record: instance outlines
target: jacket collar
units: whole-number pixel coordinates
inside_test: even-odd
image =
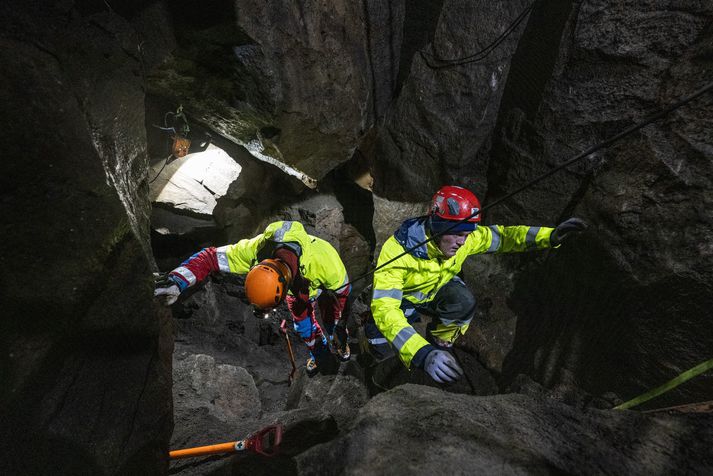
[[[394,234],[395,238],[404,249],[409,249],[426,240],[429,236],[426,225],[428,217],[423,215],[422,217],[412,218],[404,221]],[[444,258],[443,254],[433,241],[429,242],[416,248],[408,253],[417,258],[426,259]]]

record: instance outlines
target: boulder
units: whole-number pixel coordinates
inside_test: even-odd
[[[152,303],[152,272],[155,268],[150,247],[146,175],[147,165],[141,61],[137,54],[139,41],[129,23],[103,4],[61,2],[40,6],[33,2],[4,2],[0,8],[3,36],[0,41],[2,117],[4,173],[0,174],[4,244],[0,256],[4,272],[2,278],[2,352],[3,384],[0,393],[0,445],[5,455],[0,464],[2,474],[164,474],[172,419],[170,366],[172,348],[170,314]]]
[[[216,206],[217,200],[226,195],[231,184],[237,180],[243,168],[224,151],[210,143],[204,151],[190,154],[172,161],[164,167],[164,162],[155,163],[150,172],[155,179],[150,188],[150,200],[160,206],[169,206],[185,213],[205,219],[211,217]]]
[[[642,415],[626,411],[580,410],[552,400],[515,394],[481,397],[453,394],[422,386],[409,384],[381,394],[369,401],[360,411],[349,432],[325,444],[315,446],[295,457],[298,474],[430,474],[446,471],[452,474],[620,474],[683,473],[704,474],[713,470],[713,458],[709,449],[713,436],[711,415],[661,416]]]

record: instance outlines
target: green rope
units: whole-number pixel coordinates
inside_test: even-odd
[[[710,359],[682,373],[673,379],[664,384],[620,405],[613,408],[616,410],[625,410],[637,406],[670,390],[708,370],[713,368],[713,359]]]

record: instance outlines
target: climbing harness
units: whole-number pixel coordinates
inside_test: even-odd
[[[244,439],[231,442],[217,444],[170,451],[169,454],[170,459],[177,459],[227,453],[247,451],[268,457],[272,457],[278,454],[283,434],[283,425],[278,423],[264,428],[250,435]]]
[[[171,133],[172,144],[171,151],[172,155],[177,158],[184,157],[188,152],[191,142],[188,138],[190,128],[182,106],[183,105],[179,105],[175,113],[170,111],[165,114],[163,127],[155,125],[153,126],[163,131]],[[169,125],[169,117],[171,118]]]
[[[479,62],[486,58],[491,53],[514,31],[533,9],[536,1],[532,1],[497,38],[484,48],[477,52],[460,58],[446,59],[439,57],[435,49],[433,40],[430,44],[433,51],[430,55],[436,62],[435,64],[430,61],[423,50],[419,51],[422,58],[428,67],[432,69],[440,69],[467,64],[475,62]]]
[[[400,254],[336,289],[338,291],[373,274],[393,262],[417,249],[438,237],[447,233],[473,217],[497,205],[550,176],[562,169],[567,167],[599,150],[607,147],[626,136],[667,115],[673,111],[713,89],[713,81],[690,95],[680,99],[674,103],[617,134],[593,146],[549,171],[539,176],[522,186],[489,204],[483,206],[482,210],[477,210],[468,216],[458,221],[454,221],[451,226],[414,245]]]
[[[291,344],[290,338],[287,330],[286,323],[287,323],[286,319],[283,319],[280,325],[280,329],[285,337],[288,354],[292,368],[290,373],[288,377],[288,387],[293,383],[294,375],[296,371],[296,365],[294,355]]]
[[[625,410],[639,405],[673,389],[685,382],[713,368],[713,359],[710,359],[680,374],[673,379],[658,387],[646,392],[643,394],[613,408],[616,410]]]
[[[188,122],[183,109],[182,105],[179,105],[176,112],[169,111],[164,116],[163,126],[155,125],[152,126],[165,132],[171,133],[171,152],[166,158],[161,168],[154,178],[149,181],[149,184],[153,183],[160,175],[168,164],[172,159],[185,157],[188,153],[191,142],[188,136],[190,129]]]

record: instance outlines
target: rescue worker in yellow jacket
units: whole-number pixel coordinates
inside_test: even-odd
[[[182,291],[202,281],[212,272],[216,271],[240,274],[246,274],[245,287],[247,298],[257,311],[263,313],[274,308],[286,299],[288,307],[291,312],[295,329],[308,347],[310,354],[307,364],[308,375],[316,373],[318,360],[331,348],[343,362],[350,359],[346,323],[342,315],[351,288],[345,267],[336,250],[326,240],[307,234],[302,223],[294,221],[279,221],[268,225],[264,232],[251,239],[244,239],[235,244],[204,249],[190,257],[157,284],[155,294],[167,305],[173,304]],[[328,336],[328,341],[315,317],[315,303],[319,308]]]
[[[474,254],[520,252],[557,246],[570,234],[584,230],[587,224],[574,217],[553,228],[534,226],[480,226],[480,214],[460,222],[481,209],[479,201],[471,191],[456,186],[444,186],[434,194],[430,215],[406,220],[383,245],[378,260],[378,266],[396,257],[432,236],[437,238],[413,250],[377,271],[374,275],[371,307],[373,319],[364,326],[371,351],[378,359],[386,357],[394,347],[405,366],[422,368],[435,382],[444,383],[456,381],[463,373],[450,351],[457,338],[466,332],[476,309],[476,300],[465,284],[457,275],[467,257]],[[418,314],[432,316],[432,321],[427,325],[425,338],[418,334],[410,323],[418,321]]]

